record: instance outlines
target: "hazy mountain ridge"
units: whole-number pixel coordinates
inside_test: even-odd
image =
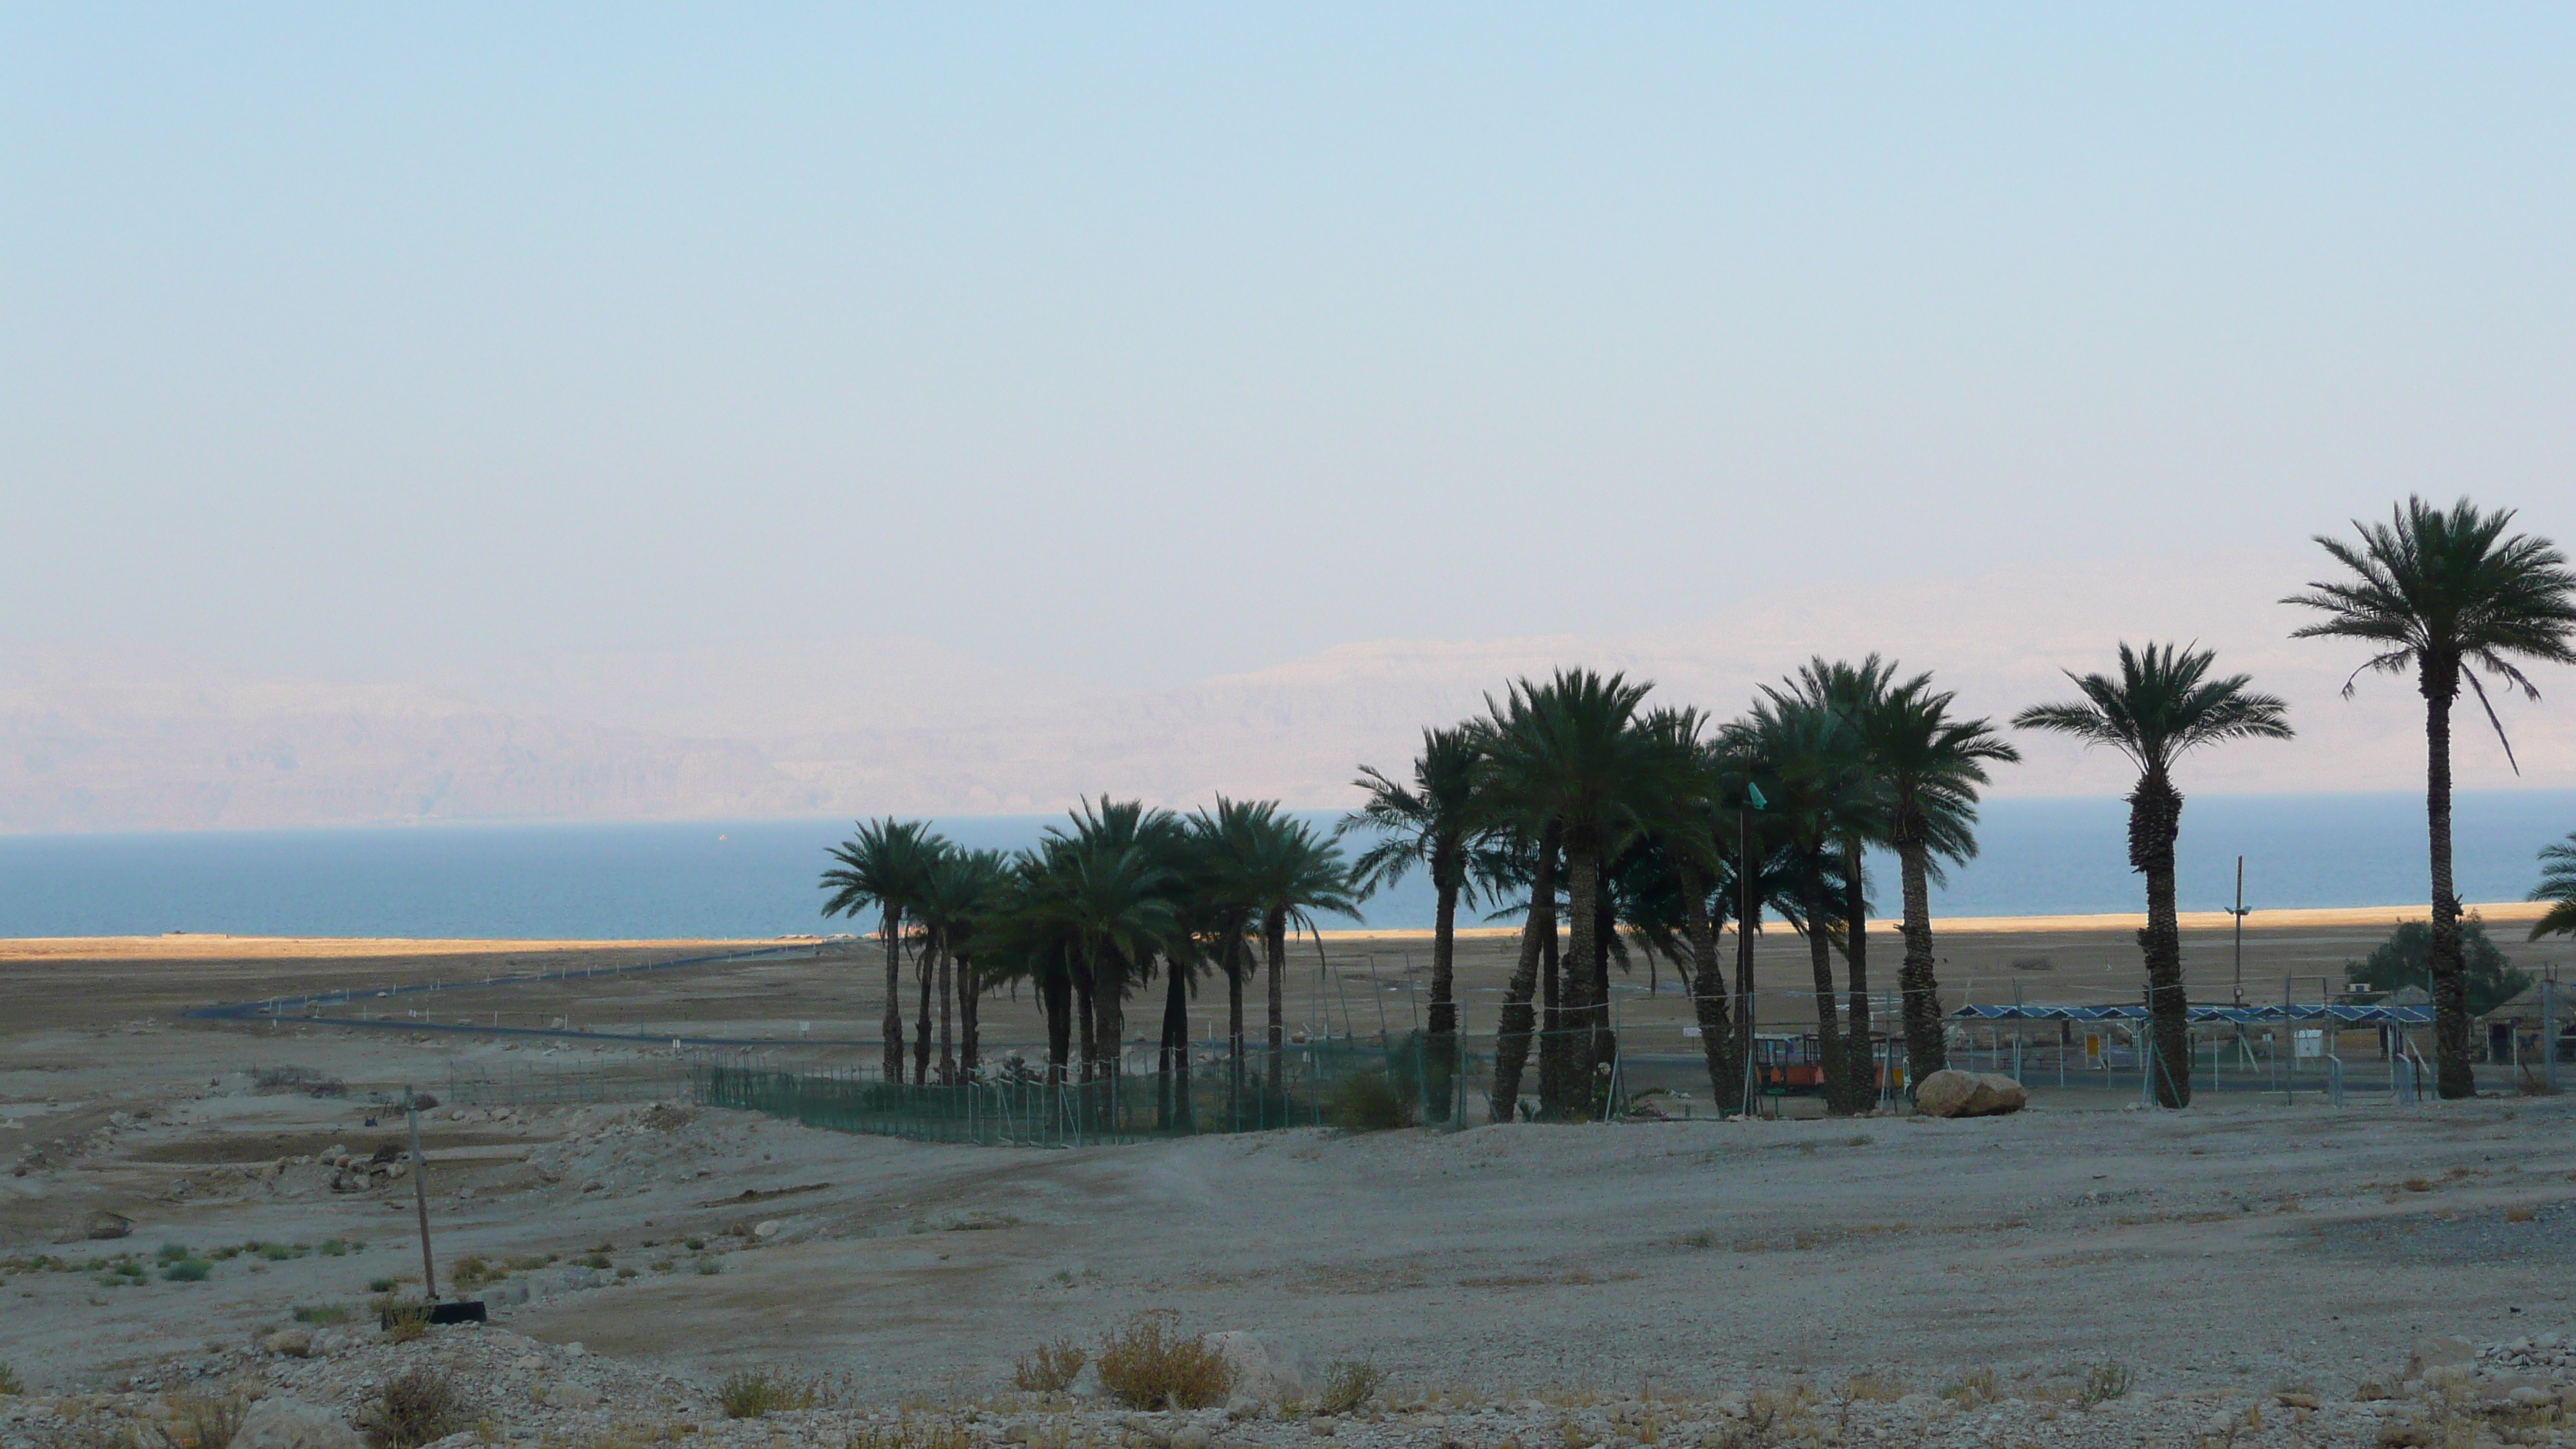
[[[851,638],[541,660],[414,684],[353,684],[247,676],[163,652],[31,651],[0,658],[0,829],[27,831],[277,826],[444,819],[714,818],[812,814],[1049,812],[1101,790],[1187,807],[1221,792],[1320,808],[1348,804],[1360,761],[1400,770],[1425,727],[1476,713],[1513,678],[1578,663],[1657,681],[1656,700],[1729,716],[1814,653],[1857,655],[1874,647],[1958,690],[1964,710],[1995,716],[2070,692],[2061,669],[2106,669],[2117,638],[2198,640],[2290,702],[2299,741],[2232,745],[2191,758],[2181,773],[2186,793],[2420,789],[2422,707],[2409,679],[2366,677],[2354,701],[2339,697],[2356,652],[2285,637],[2297,618],[2277,603],[2307,559],[2246,554],[2176,565],[2027,568],[2008,577],[1822,588],[1619,639],[1373,640],[1177,688],[1116,692],[1012,674],[917,640]],[[2530,785],[2576,785],[2576,678],[2543,678],[2544,704],[2500,701]],[[2114,794],[2130,782],[2123,762],[2052,739],[2016,737],[2029,759],[1997,775],[1998,794]],[[2464,789],[2516,784],[2473,699],[2455,717],[2457,779]]]

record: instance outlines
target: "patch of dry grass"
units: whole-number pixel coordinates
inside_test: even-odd
[[[1125,1406],[1141,1409],[1204,1408],[1223,1402],[1233,1385],[1233,1369],[1203,1335],[1184,1335],[1179,1331],[1177,1313],[1150,1310],[1105,1336],[1096,1363],[1103,1388]]]

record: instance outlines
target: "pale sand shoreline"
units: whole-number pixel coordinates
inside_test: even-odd
[[[194,933],[143,937],[0,938],[0,958],[241,960],[246,954],[271,959],[423,956],[461,954],[736,950],[820,943],[819,937],[594,940],[556,939],[266,937]],[[1935,933],[1955,935],[2133,932],[2145,926],[2144,913],[1934,918]],[[2423,902],[2403,905],[2255,911],[2245,921],[2248,932],[2391,926],[2428,915]],[[2467,909],[2491,924],[2534,922],[2550,907],[2537,901],[2470,904]],[[1319,933],[1326,942],[1429,941],[1430,929],[1330,929]],[[2226,930],[2232,922],[2226,911],[2181,913],[2179,923],[2183,930]],[[1460,927],[1455,934],[1461,940],[1498,940],[1517,936],[1516,926]],[[1899,921],[1872,920],[1872,930],[1896,930]],[[860,936],[859,945],[874,945],[874,936]]]

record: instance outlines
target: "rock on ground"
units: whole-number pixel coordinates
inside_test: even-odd
[[[1916,1089],[1916,1111],[1928,1116],[1945,1118],[2006,1115],[2023,1109],[2028,1099],[2024,1086],[2009,1076],[1946,1069],[1926,1076]]]

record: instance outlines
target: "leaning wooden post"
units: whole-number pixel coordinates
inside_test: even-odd
[[[426,1205],[425,1160],[421,1144],[417,1098],[407,1084],[405,1091],[405,1101],[408,1113],[417,1216],[423,1266],[424,1290],[428,1301],[435,1302],[438,1297],[435,1281],[429,1224]]]

